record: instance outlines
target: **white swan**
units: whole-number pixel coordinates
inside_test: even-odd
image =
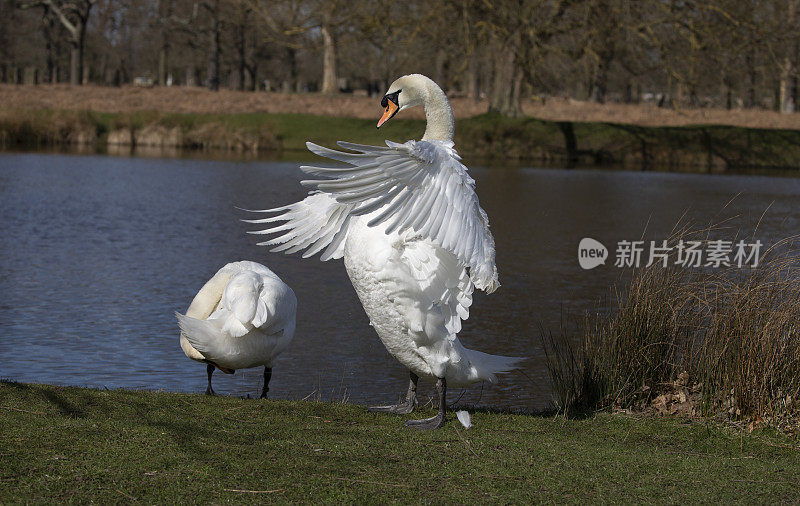
[[[337,168],[301,167],[304,172],[328,178],[301,182],[318,190],[301,202],[263,212],[280,214],[250,223],[286,222],[252,234],[281,234],[260,245],[276,246],[272,251],[296,252],[305,249],[304,258],[322,251],[321,260],[344,257],[345,268],[372,324],[388,351],[409,370],[411,379],[405,401],[397,405],[370,408],[379,412],[410,413],[416,402],[416,385],[419,376],[436,379],[440,410],[434,418],[408,421],[407,425],[423,428],[440,428],[445,422],[446,385],[464,385],[481,380],[496,381],[495,374],[515,369],[520,358],[494,356],[464,348],[457,337],[463,319],[467,319],[474,286],[491,293],[499,287],[494,244],[486,214],[480,206],[472,180],[453,147],[454,117],[445,93],[429,78],[416,74],[401,77],[392,84],[380,103],[385,109],[378,128],[402,109],[423,105],[428,123],[422,140],[400,144],[388,141],[386,148],[339,142],[339,146],[355,152],[341,152],[306,143],[311,152],[351,165]]]
[[[264,381],[261,397],[266,398],[274,360],[288,347],[294,335],[297,303],[293,290],[268,268],[255,262],[242,261],[226,264],[203,286],[194,298],[185,315],[175,313],[181,330],[180,345],[187,357],[207,364],[208,383],[206,394],[213,395],[211,379],[215,367],[231,375],[237,370],[264,365]]]

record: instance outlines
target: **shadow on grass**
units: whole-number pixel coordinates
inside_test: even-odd
[[[52,390],[46,390],[41,393],[48,401],[56,407],[63,416],[74,418],[87,418],[87,409],[91,402],[88,395],[82,393],[80,396],[79,404],[72,403],[56,392]]]
[[[54,410],[43,410],[45,415],[74,419],[98,419],[106,423],[111,422],[114,427],[127,425],[142,426],[169,434],[172,440],[185,452],[200,458],[207,454],[207,450],[197,444],[198,439],[214,438],[214,434],[210,423],[197,413],[188,413],[171,405],[160,398],[154,400],[146,396],[142,398],[138,397],[141,392],[124,390],[104,390],[19,383],[14,381],[0,380],[0,392],[4,388],[10,388],[20,391],[24,391],[28,402],[33,402],[37,397],[55,408]],[[201,412],[203,402],[190,405]]]

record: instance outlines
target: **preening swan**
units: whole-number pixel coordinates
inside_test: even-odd
[[[266,398],[274,360],[288,347],[294,335],[297,303],[293,290],[268,268],[255,262],[242,261],[226,264],[203,286],[194,298],[185,315],[175,313],[181,330],[180,345],[187,357],[207,364],[208,383],[206,394],[214,395],[211,380],[215,367],[231,375],[237,370],[264,365],[264,381],[261,397]]]
[[[387,148],[339,142],[339,146],[353,152],[342,152],[307,143],[311,152],[351,166],[331,168],[302,166],[303,172],[324,178],[304,181],[303,185],[319,190],[300,202],[260,212],[279,213],[250,223],[286,222],[254,233],[279,235],[260,244],[288,253],[304,250],[304,258],[322,252],[321,260],[344,258],[345,268],[371,322],[388,351],[410,371],[410,381],[405,400],[397,405],[375,407],[371,410],[403,414],[414,410],[418,377],[434,378],[439,396],[439,413],[431,419],[406,421],[407,425],[430,430],[445,425],[446,386],[460,386],[483,380],[495,383],[497,374],[517,368],[518,358],[489,355],[463,347],[457,336],[463,319],[467,319],[474,286],[490,294],[499,287],[494,240],[490,232],[487,215],[479,205],[473,182],[453,146],[454,117],[445,94],[431,79],[415,73],[395,80],[380,103],[386,109],[378,124],[378,128],[403,109],[423,105],[428,123],[422,140],[400,144],[386,140]]]

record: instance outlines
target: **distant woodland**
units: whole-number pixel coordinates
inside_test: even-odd
[[[509,116],[520,115],[522,101],[556,97],[598,102],[653,102],[664,107],[695,108],[761,108],[796,114],[798,110],[798,78],[800,74],[800,0],[705,0],[691,1],[665,0],[424,0],[0,0],[0,82],[23,84],[53,83],[156,86],[196,86],[261,91],[379,94],[398,75],[420,71],[436,80],[449,94],[488,100],[490,110]]]

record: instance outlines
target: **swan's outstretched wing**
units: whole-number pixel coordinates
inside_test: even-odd
[[[263,230],[248,232],[252,234],[280,234],[276,237],[257,244],[261,246],[275,246],[270,250],[274,252],[284,251],[289,254],[305,249],[304,258],[310,257],[323,250],[321,260],[337,259],[343,256],[344,244],[351,211],[357,206],[353,204],[341,204],[329,195],[321,192],[312,194],[302,201],[279,208],[256,211],[275,215],[267,218],[243,221],[256,224],[286,222],[279,225],[275,225]]]
[[[387,141],[387,147],[368,146],[339,142],[339,146],[356,152],[342,152],[307,143],[308,148],[315,154],[352,165],[348,167],[331,168],[303,166],[302,170],[306,173],[325,177],[329,179],[308,180],[301,183],[331,195],[340,204],[354,207],[347,210],[350,215],[374,214],[368,225],[388,224],[387,232],[412,230],[451,252],[470,269],[470,276],[475,286],[488,292],[494,291],[499,285],[495,261],[495,249],[486,214],[480,206],[474,188],[474,181],[460,162],[451,142],[433,141],[409,141],[403,144]]]

